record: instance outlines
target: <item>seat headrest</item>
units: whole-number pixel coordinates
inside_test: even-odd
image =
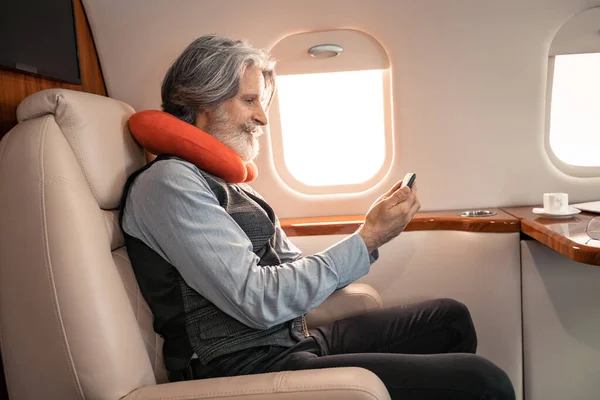
[[[143,150],[132,137],[128,129],[127,121],[134,112],[133,108],[121,101],[98,95],[64,89],[49,89],[32,94],[22,101],[17,110],[17,118],[20,122],[52,115],[72,149],[85,176],[89,186],[101,209],[113,209],[117,207],[127,178],[131,173],[143,166],[145,161]]]

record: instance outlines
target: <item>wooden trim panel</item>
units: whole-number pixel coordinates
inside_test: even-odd
[[[490,209],[498,214],[490,217],[462,217],[458,214],[464,210],[448,211],[442,211],[420,212],[416,215],[404,231],[420,231],[443,230],[498,233],[515,232],[520,232],[519,220],[511,215],[499,209]],[[354,233],[364,221],[364,215],[351,215],[346,216],[296,218],[282,219],[280,223],[287,236],[301,236],[347,234]]]
[[[587,264],[600,266],[600,242],[591,240],[585,232],[586,227],[590,220],[599,215],[583,212],[569,218],[561,219],[540,217],[532,212],[532,206],[525,207],[505,208],[504,211],[520,219],[522,232],[559,253],[566,256],[575,261]]]
[[[0,69],[0,139],[17,124],[16,115],[16,109],[23,99],[34,93],[45,89],[56,88],[61,88],[82,91],[106,96],[106,90],[97,54],[92,35],[81,0],[74,0],[74,10],[81,78],[82,85],[71,84],[5,69]]]
[[[350,234],[356,231],[360,225],[364,222],[364,215],[351,215],[349,216],[315,217],[299,218],[280,219],[280,223],[287,236],[304,236],[323,235],[346,234]]]
[[[565,219],[557,219],[540,217],[531,211],[533,206],[499,209],[489,209],[498,213],[491,217],[459,217],[460,210],[423,212],[418,213],[404,231],[425,231],[442,230],[497,233],[521,232],[575,261],[587,264],[600,266],[600,243],[589,238],[585,232],[588,221],[599,215],[583,212],[573,217]],[[317,217],[281,219],[280,223],[286,234],[291,237],[296,236],[331,235],[338,234],[353,234],[364,221],[364,214],[345,216]]]

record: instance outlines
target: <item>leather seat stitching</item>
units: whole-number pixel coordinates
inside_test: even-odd
[[[320,385],[313,386],[309,385],[305,386],[295,386],[284,389],[277,393],[290,393],[299,392],[306,393],[310,390],[319,391],[328,391],[345,390],[349,389],[366,393],[375,399],[379,398],[375,392],[368,387],[353,385],[345,385],[341,384],[336,386],[330,385],[326,386]],[[160,397],[162,399],[169,399],[173,400],[178,399],[186,399],[203,398],[216,396],[223,397],[234,395],[252,395],[261,393],[262,394],[276,394],[272,389],[267,388],[263,389],[259,389],[249,390],[208,392],[198,393],[191,393],[183,395]]]
[[[40,137],[39,154],[39,165],[41,178],[39,183],[41,214],[41,230],[44,235],[43,245],[45,257],[45,266],[50,288],[54,298],[52,305],[53,311],[60,336],[61,336],[63,349],[67,360],[67,365],[71,373],[72,378],[76,388],[81,398],[85,398],[84,394],[74,367],[74,363],[66,335],[58,302],[58,297],[54,280],[50,251],[48,245],[48,236],[46,220],[45,193],[44,170],[44,160],[43,156],[44,146],[47,131],[46,128],[49,119],[45,117],[40,128],[41,133]]]
[[[286,374],[285,372],[281,374],[276,378],[278,378],[275,385],[275,392],[279,392],[280,389],[283,381],[284,376],[286,376]]]
[[[65,105],[67,112],[70,130],[71,137],[72,137],[75,148],[73,149],[82,170],[86,179],[87,184],[94,197],[102,209],[106,206],[100,201],[96,192],[91,184],[89,176],[84,164],[83,159],[77,138],[75,134],[72,117],[70,104],[65,100],[62,94],[58,96],[59,101]]]

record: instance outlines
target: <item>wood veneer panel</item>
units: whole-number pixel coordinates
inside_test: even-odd
[[[29,95],[44,89],[57,88],[62,88],[87,92],[106,96],[106,90],[96,50],[90,29],[81,0],[74,0],[75,19],[82,85],[70,84],[9,70],[0,69],[0,139],[17,124],[16,115],[16,110],[21,101]]]
[[[511,215],[499,209],[488,209],[498,214],[490,217],[462,217],[458,214],[463,210],[419,212],[407,226],[405,231],[451,230],[456,231],[501,233],[520,231],[519,220]],[[281,219],[280,224],[288,236],[301,236],[347,234],[354,233],[364,221],[364,215],[352,215],[348,216],[315,217]]]
[[[520,219],[521,223],[521,231],[532,238],[575,261],[587,264],[600,266],[600,241],[593,240],[585,233],[585,229],[590,220],[599,214],[583,212],[572,217],[566,218],[554,218],[540,217],[532,212],[532,206],[523,207],[505,208],[504,211]]]

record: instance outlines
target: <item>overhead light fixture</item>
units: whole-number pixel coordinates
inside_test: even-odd
[[[322,45],[317,45],[310,48],[307,52],[314,58],[320,59],[331,58],[337,56],[343,52],[343,48],[341,46],[333,44],[320,44]]]

